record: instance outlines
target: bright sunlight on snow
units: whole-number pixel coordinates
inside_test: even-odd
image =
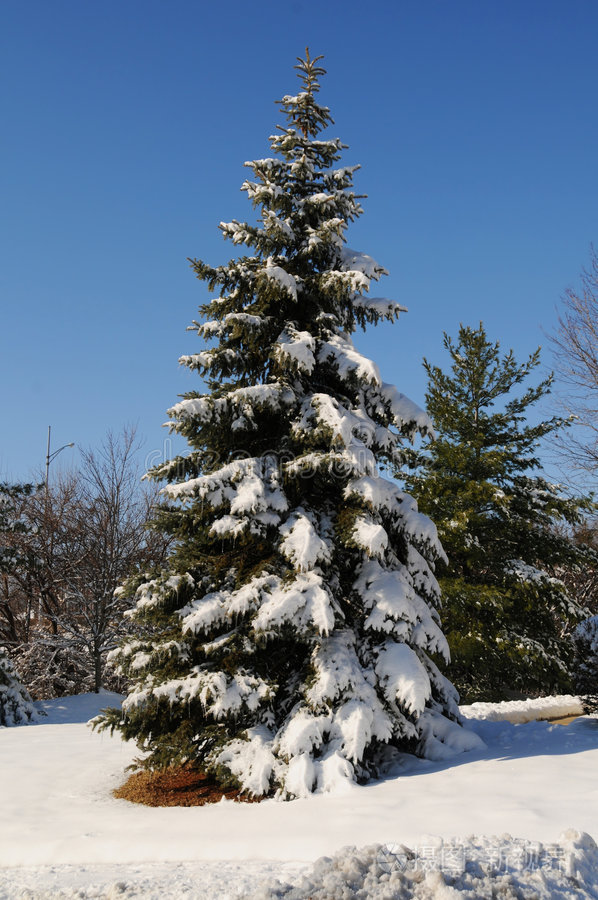
[[[239,804],[229,801],[196,808],[149,808],[113,798],[110,791],[122,782],[136,751],[119,738],[93,732],[85,723],[103,707],[121,701],[115,694],[74,696],[36,704],[47,714],[35,725],[0,729],[0,898],[116,897],[221,898],[405,898],[492,897],[492,889],[502,889],[505,897],[570,898],[598,897],[598,852],[591,836],[598,836],[598,720],[583,716],[564,726],[543,721],[513,724],[505,720],[493,721],[491,703],[474,719],[475,707],[465,708],[467,727],[478,748],[447,761],[431,762],[400,753],[389,758],[385,777],[364,787],[345,783],[342,793],[316,794],[298,801]],[[519,716],[526,703],[531,715],[575,715],[579,710],[577,697],[519,702]]]

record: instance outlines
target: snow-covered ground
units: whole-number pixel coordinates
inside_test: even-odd
[[[461,707],[462,714],[469,718],[493,721],[508,721],[512,723],[522,723],[541,719],[546,720],[583,715],[583,706],[579,697],[568,695],[559,695],[550,697],[494,703],[477,702],[471,705]]]
[[[48,715],[36,725],[0,729],[0,898],[117,897],[171,898],[300,897],[491,897],[491,884],[502,884],[505,897],[598,897],[598,852],[591,840],[566,829],[598,836],[598,720],[585,717],[565,726],[536,721],[519,724],[491,720],[491,708],[479,711],[486,717],[467,722],[486,746],[439,764],[402,755],[384,780],[365,786],[349,786],[340,794],[316,795],[302,801],[238,804],[228,801],[200,808],[147,808],[112,798],[110,790],[124,780],[124,770],[135,755],[135,747],[91,730],[84,723],[102,707],[119,701],[115,695],[81,696],[44,703]],[[348,844],[361,849],[339,855],[312,870],[313,861],[324,855],[331,857]],[[571,709],[561,703],[558,714],[567,715]],[[287,884],[272,886],[273,877]]]

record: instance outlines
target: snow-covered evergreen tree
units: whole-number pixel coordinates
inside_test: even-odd
[[[571,497],[541,474],[537,448],[541,439],[562,429],[565,422],[557,417],[533,423],[526,420],[534,404],[549,392],[552,377],[516,392],[539,363],[539,349],[520,365],[511,351],[503,355],[498,342],[489,341],[482,323],[477,329],[461,326],[456,342],[446,335],[443,342],[452,362],[450,374],[424,360],[429,381],[426,402],[437,432],[419,457],[420,468],[405,482],[423,511],[434,517],[449,564],[439,572],[444,601],[442,619],[451,652],[450,675],[465,701],[508,699],[513,692],[544,693],[570,691],[573,656],[572,630],[585,611],[560,576],[564,571],[572,573],[590,559],[589,550],[576,540],[571,527],[579,523],[587,501]]]
[[[19,544],[18,537],[30,531],[30,526],[23,518],[20,508],[25,498],[36,492],[34,486],[30,484],[23,484],[11,485],[4,483],[0,483],[0,572],[5,575],[10,575],[16,567],[22,564],[26,555]]]
[[[256,225],[234,221],[219,225],[225,237],[252,252],[217,268],[194,260],[194,271],[218,296],[200,309],[206,321],[193,323],[200,337],[214,345],[180,361],[206,379],[209,393],[189,393],[169,411],[173,429],[187,439],[192,451],[152,470],[151,477],[169,482],[163,491],[168,502],[156,524],[176,537],[176,549],[167,571],[127,584],[137,600],[133,615],[139,634],[113,653],[113,663],[135,683],[122,708],[104,715],[100,727],[115,727],[146,751],[148,767],[191,761],[251,794],[295,797],[330,788],[338,779],[368,779],[381,752],[389,743],[436,759],[467,747],[471,739],[458,724],[457,694],[430,657],[448,655],[438,616],[439,590],[432,570],[442,553],[434,526],[382,471],[402,464],[404,441],[429,429],[428,417],[381,376],[376,364],[359,353],[350,339],[355,327],[396,318],[402,306],[391,300],[368,296],[369,287],[386,272],[372,257],[345,247],[344,230],[363,211],[351,186],[355,167],[335,167],[344,144],[318,135],[332,120],[328,109],[316,101],[322,67],[308,56],[297,65],[303,89],[280,103],[289,123],[270,139],[274,156],[246,163],[254,176],[242,186],[260,213]]]
[[[37,718],[37,714],[31,698],[25,688],[21,683],[10,659],[4,648],[0,647],[0,726],[11,726],[27,724]]]
[[[581,622],[576,629],[574,634],[575,648],[574,690],[583,697],[585,710],[589,713],[598,713],[598,615],[594,615]]]

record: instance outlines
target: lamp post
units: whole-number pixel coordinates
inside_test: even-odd
[[[51,441],[51,426],[48,426],[47,454],[46,457],[45,482],[45,494],[46,502],[47,504],[49,485],[49,470],[50,464],[58,455],[62,450],[76,446],[73,442],[64,445],[58,449],[50,453]]]
[[[50,464],[58,455],[64,449],[75,446],[73,442],[64,445],[51,453],[51,426],[48,426],[47,452],[46,456],[45,479],[44,518],[44,528],[46,536],[49,540],[49,555],[50,573],[52,570],[53,546],[54,529],[50,527],[49,522],[48,510],[49,494],[49,470]],[[38,618],[41,622],[43,610],[43,592],[40,594],[38,608]]]

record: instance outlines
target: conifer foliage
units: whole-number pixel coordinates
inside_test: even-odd
[[[550,391],[552,376],[516,394],[539,363],[539,349],[522,364],[517,363],[511,350],[502,356],[499,344],[489,341],[482,323],[477,329],[461,326],[456,343],[445,334],[444,345],[452,361],[451,375],[424,360],[429,382],[425,401],[438,433],[419,458],[420,467],[406,482],[422,510],[434,517],[449,563],[439,574],[443,597],[443,622],[451,652],[450,675],[465,701],[504,699],[516,692],[536,693],[569,690],[573,649],[572,630],[583,612],[558,576],[564,570],[572,571],[582,565],[589,552],[574,539],[570,526],[579,523],[585,504],[581,499],[568,497],[539,473],[538,441],[562,428],[566,422],[556,417],[531,425],[525,420],[532,406]]]
[[[579,624],[574,635],[575,648],[576,654],[574,672],[574,689],[583,699],[585,711],[594,714],[598,713],[598,615],[593,615]]]
[[[31,698],[19,679],[11,660],[5,650],[0,647],[0,726],[11,726],[28,724],[37,719],[37,714]]]
[[[439,597],[433,566],[442,554],[434,526],[381,470],[402,464],[404,441],[429,428],[427,416],[381,377],[377,365],[357,352],[350,337],[356,326],[396,318],[402,307],[388,299],[369,297],[368,290],[386,271],[369,256],[346,248],[344,230],[363,211],[351,186],[355,167],[335,167],[344,144],[318,135],[333,119],[317,98],[323,67],[308,55],[297,66],[303,90],[279,102],[288,122],[270,139],[274,156],[246,163],[253,175],[242,187],[259,213],[256,224],[234,221],[219,225],[225,237],[252,252],[217,268],[193,260],[196,276],[219,294],[201,309],[203,320],[192,325],[208,347],[180,361],[206,379],[208,393],[190,392],[169,411],[173,429],[187,439],[191,452],[155,468],[149,476],[166,482],[166,504],[156,525],[174,535],[177,547],[165,572],[127,584],[126,591],[135,592],[137,636],[113,653],[113,663],[135,683],[122,709],[106,713],[101,723],[137,740],[150,768],[189,761],[251,794],[291,798],[330,788],[339,780],[367,779],[376,769],[376,761],[389,743],[439,758],[469,745],[459,724],[455,691],[429,657],[447,652],[436,609]]]
[[[35,487],[30,484],[18,484],[12,485],[0,482],[0,573],[7,575],[13,572],[16,567],[23,562],[23,552],[19,547],[17,536],[28,533],[30,528],[20,513],[20,508],[24,499],[35,492]]]

